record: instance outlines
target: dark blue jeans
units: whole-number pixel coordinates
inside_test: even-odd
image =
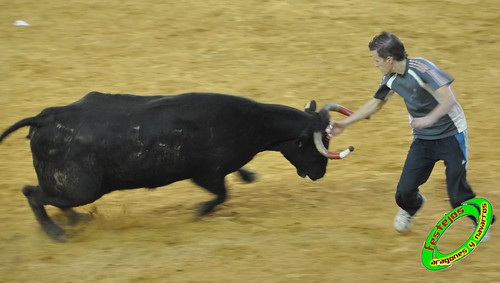
[[[419,187],[427,181],[433,169],[436,162],[443,160],[446,167],[446,177],[447,189],[451,205],[454,208],[461,205],[463,201],[476,197],[466,179],[468,158],[467,149],[467,133],[459,133],[458,135],[436,140],[430,140],[414,139],[410,147],[397,188],[395,197],[397,205],[413,216],[422,205],[422,198],[419,192]]]

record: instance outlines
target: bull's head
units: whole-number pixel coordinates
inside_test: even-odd
[[[280,150],[289,161],[296,167],[298,175],[302,177],[308,176],[312,180],[316,180],[323,177],[326,172],[328,160],[333,159],[338,159],[343,158],[353,151],[353,146],[341,152],[331,152],[328,150],[330,137],[326,134],[326,130],[331,126],[329,111],[335,111],[345,115],[349,115],[353,112],[336,104],[326,104],[319,112],[315,112],[316,108],[316,103],[312,101],[306,105],[305,112],[311,114],[311,126],[304,130],[297,140],[295,145],[290,145]]]

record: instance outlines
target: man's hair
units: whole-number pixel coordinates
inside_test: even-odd
[[[391,56],[397,61],[401,61],[407,58],[407,54],[404,46],[400,39],[392,33],[386,32],[385,31],[374,37],[368,46],[371,51],[377,51],[378,55],[385,60],[387,57]]]

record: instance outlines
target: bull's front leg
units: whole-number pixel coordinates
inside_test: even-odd
[[[200,203],[198,210],[198,216],[204,216],[214,211],[215,207],[222,203],[226,201],[227,195],[227,190],[225,184],[224,176],[216,178],[206,178],[192,179],[196,184],[204,188],[208,191],[216,195],[216,197],[212,200]]]
[[[241,168],[238,170],[237,171],[241,179],[247,183],[250,183],[255,181],[257,177],[257,175],[256,173],[246,169],[242,168]]]

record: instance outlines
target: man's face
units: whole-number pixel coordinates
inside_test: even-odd
[[[390,57],[384,58],[380,57],[377,51],[370,51],[374,60],[375,64],[376,67],[385,75],[391,73],[393,66],[393,58],[389,56]]]

